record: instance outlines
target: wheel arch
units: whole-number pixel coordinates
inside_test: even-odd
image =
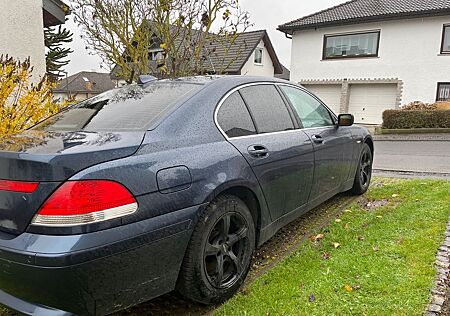
[[[261,192],[256,192],[250,185],[243,183],[236,182],[238,183],[231,183],[225,184],[215,190],[213,196],[210,197],[209,201],[211,201],[215,198],[219,196],[226,195],[231,195],[235,196],[240,199],[246,204],[250,211],[254,221],[256,236],[256,245],[259,244],[261,228],[265,225],[265,222],[271,221],[270,216],[265,205],[265,201],[263,196]],[[266,219],[263,217],[267,217]]]
[[[374,144],[373,139],[370,136],[366,137],[365,141],[363,142],[369,146],[371,150],[372,156],[374,155]]]

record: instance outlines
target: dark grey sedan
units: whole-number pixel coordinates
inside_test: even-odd
[[[354,194],[364,194],[370,185],[374,145],[366,129],[354,126],[351,114],[336,116],[320,100],[300,86],[272,78],[235,76],[188,78],[176,80],[144,80],[139,84],[111,91],[71,107],[23,133],[3,140],[0,149],[0,303],[28,315],[105,315],[151,299],[175,289],[188,298],[206,304],[223,302],[236,293],[246,277],[254,249],[269,239],[283,226],[340,192],[351,190]]]

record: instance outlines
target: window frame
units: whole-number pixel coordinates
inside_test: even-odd
[[[444,46],[446,31],[447,27],[449,32],[450,32],[450,24],[444,24],[442,30],[441,45],[440,50],[440,54],[445,55],[450,55],[450,50],[444,50]]]
[[[254,64],[259,66],[263,66],[264,60],[264,48],[260,47],[256,47],[255,49],[254,56],[254,61],[253,59]],[[261,51],[261,61],[260,63],[256,62],[256,53],[257,51]]]
[[[324,103],[317,97],[303,87],[288,83],[270,82],[255,82],[243,84],[232,89],[221,98],[214,111],[214,123],[222,135],[228,140],[233,139],[233,140],[237,139],[273,135],[284,133],[291,133],[311,129],[326,129],[335,128],[337,124],[337,115]],[[254,135],[242,136],[230,138],[222,128],[218,122],[218,114],[221,107],[229,97],[235,92],[239,92],[243,88],[251,86],[258,86],[261,85],[273,85],[277,90],[285,105],[294,124],[294,129],[290,130],[267,133],[260,133],[251,111],[246,103],[244,98],[241,96],[248,110],[256,129],[257,133]],[[334,123],[334,125],[324,127],[304,128],[298,115],[293,106],[280,87],[281,86],[286,86],[295,88],[308,94],[315,99],[327,109]]]
[[[436,102],[448,102],[446,101],[439,100],[440,88],[439,90],[441,84],[442,85],[450,85],[450,82],[438,82],[437,85],[436,100]],[[450,101],[450,97],[449,100],[447,101]]]
[[[381,30],[366,30],[368,31],[351,32],[345,33],[329,34],[325,34],[323,39],[322,56],[322,60],[348,59],[365,58],[374,58],[379,57],[379,53],[381,36]],[[359,55],[341,56],[327,57],[326,55],[327,41],[329,38],[333,38],[346,36],[357,35],[362,35],[366,34],[378,34],[376,52],[375,54],[365,55]]]

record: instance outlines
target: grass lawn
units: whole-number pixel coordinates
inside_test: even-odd
[[[316,241],[311,240],[305,243],[294,253],[251,285],[243,292],[218,309],[215,315],[422,315],[429,299],[431,286],[436,272],[434,267],[435,255],[444,238],[444,232],[450,216],[450,182],[430,180],[408,180],[376,179],[364,203],[356,203],[346,210],[340,218],[315,235]]]

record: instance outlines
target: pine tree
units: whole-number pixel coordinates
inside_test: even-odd
[[[46,54],[46,61],[47,75],[51,81],[57,81],[61,76],[62,78],[61,72],[62,68],[69,64],[70,61],[65,58],[74,51],[69,48],[65,48],[64,45],[73,41],[73,33],[66,29],[60,26],[57,28],[51,27],[44,29],[44,35],[45,45],[48,50]]]

